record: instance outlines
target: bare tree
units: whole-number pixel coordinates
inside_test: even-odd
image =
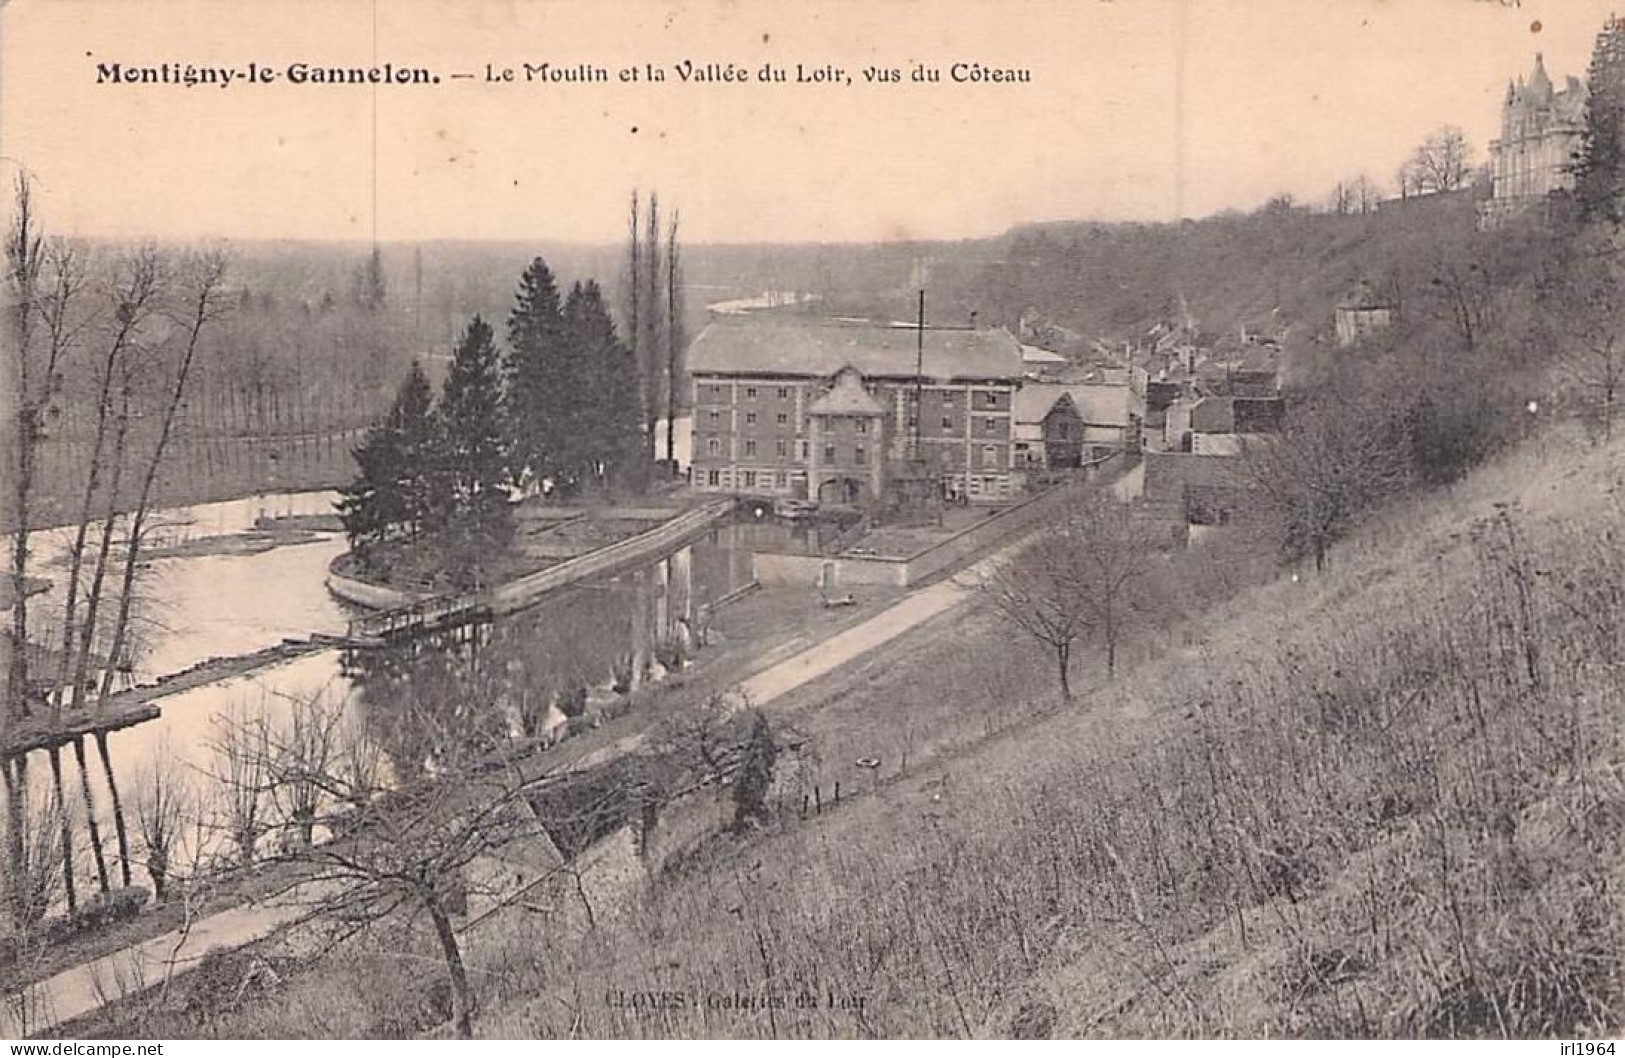
[[[645,318],[652,309],[644,305],[644,249],[642,242],[640,203],[640,194],[635,188],[631,194],[628,221],[628,271],[625,289],[627,319],[626,336],[627,344],[638,373],[638,393],[641,409],[649,408],[653,392],[646,365],[651,354],[644,340]]]
[[[663,806],[707,787],[726,788],[733,812],[731,828],[737,831],[771,817],[768,798],[781,757],[794,750],[804,761],[811,756],[808,736],[790,725],[774,720],[739,695],[713,695],[702,703],[664,717],[655,732],[654,749],[633,765],[632,778],[623,784],[643,814],[643,841],[645,852],[656,817]]]
[[[1395,180],[1401,201],[1406,201],[1414,194],[1420,193],[1419,175],[1413,160],[1408,160],[1398,168],[1395,174]]]
[[[1499,289],[1477,256],[1452,256],[1442,253],[1433,260],[1425,292],[1432,295],[1432,299],[1459,338],[1464,352],[1474,352],[1494,326],[1498,301],[1505,296],[1505,291]]]
[[[1537,297],[1548,310],[1541,315],[1547,332],[1545,336],[1560,371],[1584,393],[1588,409],[1604,443],[1611,439],[1613,423],[1621,397],[1625,395],[1625,297],[1625,241],[1619,234],[1594,234],[1578,240],[1559,267],[1542,276]]]
[[[1381,190],[1371,178],[1364,174],[1359,174],[1349,186],[1352,195],[1354,211],[1362,215],[1374,212],[1381,197]]]
[[[1078,550],[1045,536],[1016,555],[993,566],[978,583],[980,593],[1004,619],[1054,653],[1063,703],[1071,699],[1070,671],[1073,649],[1088,631],[1092,611],[1086,599],[1070,587],[1079,577]]]
[[[666,456],[671,466],[671,473],[675,474],[677,467],[675,452],[675,422],[680,402],[680,388],[683,371],[682,361],[685,341],[682,284],[683,280],[678,239],[679,213],[674,209],[668,227],[666,258],[666,304],[667,310],[665,384],[666,440]]]
[[[36,985],[37,971],[53,946],[44,920],[62,893],[61,805],[50,795],[37,802],[25,800],[13,766],[21,758],[5,761],[6,793],[11,803],[7,823],[12,830],[10,846],[20,857],[8,863],[5,877],[11,928],[2,942],[12,966],[0,987],[0,999],[10,1007],[13,1021],[26,1034],[42,1012],[45,998]]]
[[[1419,191],[1450,192],[1466,186],[1473,168],[1473,150],[1463,131],[1458,126],[1444,126],[1427,136],[1412,155],[1408,166],[1413,189]]]
[[[79,593],[87,546],[103,478],[114,461],[107,457],[108,430],[114,425],[115,384],[128,351],[142,339],[144,329],[156,317],[166,285],[163,263],[151,247],[137,251],[120,262],[106,293],[114,316],[103,339],[95,381],[98,394],[95,400],[94,433],[84,485],[73,522],[73,535],[69,549],[63,617],[62,652],[52,713],[53,722],[59,722],[63,707],[80,696],[81,689],[71,686],[77,655],[75,647],[76,633],[80,630]]]
[[[223,317],[228,309],[221,294],[229,262],[221,252],[205,252],[188,259],[181,268],[181,303],[167,313],[171,324],[180,337],[174,368],[164,380],[166,393],[158,415],[158,428],[143,469],[140,488],[129,516],[119,597],[119,608],[113,624],[108,658],[111,662],[103,672],[97,705],[99,711],[111,693],[113,674],[128,638],[135,582],[152,507],[154,488],[169,450],[179,416],[185,405],[188,386],[204,331]]]
[[[644,253],[646,274],[643,301],[644,336],[640,345],[644,353],[639,369],[644,377],[644,418],[646,458],[651,464],[656,457],[657,416],[663,395],[662,379],[666,359],[661,350],[662,339],[667,337],[661,304],[663,287],[660,215],[658,193],[651,191],[648,202]]]
[[[1244,482],[1252,487],[1251,500],[1273,527],[1282,551],[1289,558],[1312,557],[1317,570],[1325,569],[1332,544],[1364,513],[1405,486],[1411,478],[1405,431],[1388,409],[1369,407],[1355,401],[1327,399],[1318,404],[1304,404],[1293,411],[1282,433],[1252,440],[1243,447]]]
[[[1136,596],[1156,562],[1158,539],[1139,513],[1098,489],[1081,489],[1071,496],[1054,521],[1018,554],[994,566],[977,585],[983,597],[1006,620],[1050,650],[1054,656],[1063,701],[1071,700],[1070,667],[1074,649],[1081,642],[1093,640],[1105,650],[1108,678],[1114,676],[1119,646],[1136,613]]]
[[[12,844],[23,852],[21,858],[10,864],[7,874],[7,897],[15,936],[26,937],[38,927],[62,892],[61,816],[64,810],[62,804],[49,794],[39,799],[30,799],[11,768],[6,769],[6,792],[14,810],[9,814],[17,831]]]
[[[262,830],[283,835],[259,854],[262,862],[288,865],[291,879],[279,893],[355,931],[406,916],[426,915],[441,949],[451,987],[454,1028],[460,1038],[471,1036],[474,995],[453,918],[463,911],[469,891],[481,884],[469,868],[514,840],[546,836],[526,798],[532,786],[516,767],[477,765],[474,758],[447,758],[440,773],[402,786],[389,786],[373,755],[353,743],[365,735],[344,719],[341,705],[314,700],[294,703],[290,719],[278,725],[259,718],[231,722],[220,741],[238,760],[220,772],[239,785],[227,799],[263,805]]]
[[[174,865],[187,821],[195,811],[195,797],[186,773],[164,747],[160,749],[145,769],[137,776],[135,806],[136,831],[141,844],[142,865],[152,881],[154,898],[160,903],[167,901]]]
[[[29,566],[31,533],[36,527],[35,494],[41,447],[55,413],[70,353],[79,343],[88,321],[81,308],[88,281],[82,255],[67,241],[47,240],[35,219],[30,182],[19,176],[15,192],[15,214],[6,245],[10,348],[2,361],[9,382],[0,391],[7,394],[3,410],[9,427],[3,433],[8,451],[5,464],[12,484],[11,597],[11,652],[7,667],[7,702],[0,723],[28,715],[31,684],[27,653],[21,646],[29,641]]]
[[[38,412],[31,379],[31,346],[43,258],[43,240],[35,228],[30,183],[19,175],[15,190],[15,213],[6,243],[8,352],[0,366],[0,393],[6,394],[3,407],[6,466],[15,490],[13,496],[10,602],[12,625],[7,661],[6,700],[0,714],[0,728],[9,733],[12,720],[28,716],[29,681],[26,650],[28,603],[27,578],[31,516],[31,492],[39,437]]]
[[[247,866],[257,859],[260,839],[264,831],[263,816],[266,802],[269,765],[267,758],[267,720],[262,710],[246,710],[212,719],[215,732],[210,744],[212,761],[207,771],[211,784],[211,805],[215,817],[211,825],[213,832],[231,846],[238,865]]]

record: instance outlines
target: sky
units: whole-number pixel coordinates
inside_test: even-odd
[[[0,11],[0,171],[30,173],[51,230],[83,236],[172,239],[540,239],[606,243],[622,238],[630,190],[656,188],[691,242],[848,241],[982,236],[1041,219],[1162,220],[1255,206],[1278,192],[1322,200],[1337,182],[1363,172],[1387,184],[1408,152],[1437,126],[1459,124],[1482,155],[1497,129],[1505,86],[1542,52],[1553,79],[1584,74],[1593,39],[1617,0],[686,0],[142,0],[13,0]],[[96,84],[98,64],[247,68],[249,62],[278,73],[277,83],[228,85]],[[443,79],[438,85],[293,85],[285,78],[289,64],[368,66],[424,67]],[[523,64],[604,67],[610,84],[525,83]],[[1030,83],[950,83],[953,63],[1030,71]],[[682,83],[673,68],[684,60],[745,70],[747,83]],[[842,68],[853,84],[794,83],[796,66]],[[901,70],[903,84],[865,84],[860,73],[868,65]],[[908,74],[921,62],[941,71],[940,84],[913,84]],[[768,62],[789,74],[782,85],[754,80]],[[486,66],[516,70],[514,83],[486,82]],[[642,77],[649,64],[668,72],[658,85]],[[623,68],[639,69],[639,82],[621,83]]]

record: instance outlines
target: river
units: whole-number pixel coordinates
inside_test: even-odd
[[[658,655],[692,636],[699,609],[750,583],[752,548],[806,546],[808,527],[748,518],[715,527],[702,537],[633,571],[567,589],[484,630],[476,666],[467,647],[437,645],[362,651],[325,650],[157,699],[161,717],[110,734],[109,747],[126,805],[138,797],[141,781],[158,761],[172,758],[202,794],[221,765],[214,748],[225,722],[260,712],[274,725],[286,719],[295,701],[322,698],[341,707],[382,746],[397,771],[419,770],[434,751],[405,719],[469,699],[477,687],[496,698],[510,732],[536,734],[566,721],[556,702],[560,692],[586,692],[599,699],[631,679],[661,675]],[[212,657],[246,654],[316,632],[341,634],[356,610],[332,597],[324,586],[328,563],[346,549],[342,534],[323,532],[310,540],[251,553],[156,558],[146,575],[139,651],[133,659],[135,680],[144,684]],[[258,517],[330,513],[336,493],[315,492],[255,497],[162,512],[165,544],[232,536],[254,528]],[[50,628],[50,611],[59,610],[68,533],[54,529],[35,538],[36,569],[58,583],[36,599],[36,629]],[[104,841],[112,841],[109,792],[98,768],[90,777]],[[44,783],[49,770],[40,752],[30,771],[35,783]]]

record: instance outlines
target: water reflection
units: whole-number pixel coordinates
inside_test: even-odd
[[[107,742],[124,802],[160,766],[182,775],[205,805],[213,795],[222,766],[217,747],[225,730],[249,721],[286,726],[298,703],[319,700],[343,708],[348,723],[370,740],[399,779],[430,773],[465,754],[486,755],[516,741],[561,737],[576,718],[607,707],[692,654],[705,615],[716,602],[750,584],[752,548],[793,546],[798,526],[750,520],[717,526],[700,539],[635,570],[565,589],[529,609],[476,628],[373,650],[322,651],[164,697],[160,718],[110,734]],[[341,631],[351,613],[324,591],[326,562],[344,548],[342,537],[328,533],[322,540],[249,555],[163,559],[170,615],[143,667],[143,674],[178,670],[207,657],[248,652],[314,631]],[[114,788],[93,761],[86,778],[104,844],[112,855]],[[192,827],[183,842],[188,856],[232,840],[216,817],[213,827]],[[213,531],[230,532],[249,527],[262,511],[243,503],[229,516],[208,523]],[[40,801],[47,800],[50,770],[43,753],[30,754],[29,785]],[[82,825],[84,806],[70,753],[66,751],[68,803]],[[286,513],[320,513],[326,494],[316,494]]]

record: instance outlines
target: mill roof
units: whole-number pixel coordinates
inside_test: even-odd
[[[829,378],[847,366],[867,377],[914,378],[918,331],[872,324],[853,325],[820,320],[742,318],[713,320],[694,341],[687,354],[690,373],[778,375]],[[953,330],[925,329],[921,376],[934,380],[1016,380],[1023,374],[1020,344],[1007,331],[997,328]]]

